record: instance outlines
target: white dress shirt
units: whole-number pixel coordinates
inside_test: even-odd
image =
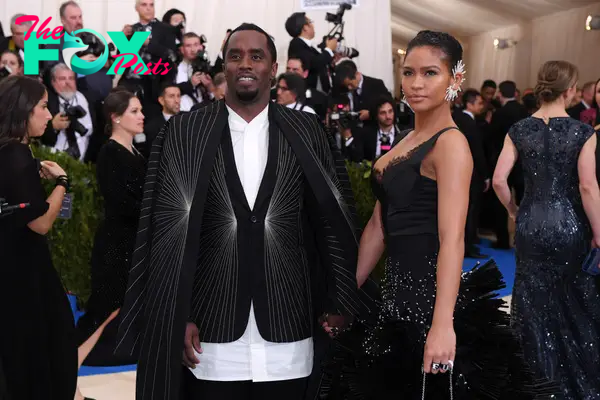
[[[475,120],[475,117],[473,113],[465,109],[464,111],[463,109],[463,113],[464,113],[469,116],[474,120]]]
[[[195,90],[194,93],[195,102],[190,95],[186,94],[182,94],[180,102],[180,111],[185,112],[190,111],[193,106],[197,103],[202,103],[204,100],[202,94],[199,90]],[[190,80],[193,74],[193,66],[187,61],[184,60],[178,65],[177,69],[176,84],[187,82]],[[211,99],[215,97],[210,93],[209,96]]]
[[[303,105],[296,102],[295,102],[287,105],[285,106],[288,108],[296,110],[301,111],[307,112],[312,114],[316,114],[316,113],[313,108],[307,105]]]
[[[83,161],[88,147],[90,138],[93,132],[93,126],[90,114],[89,105],[86,98],[81,92],[77,91],[73,99],[69,102],[70,106],[74,106],[79,105],[86,111],[86,115],[78,120],[88,131],[83,136],[76,132],[75,133],[75,137],[77,141],[77,145],[80,152],[80,161]],[[61,130],[58,134],[54,149],[58,151],[66,151],[69,147],[69,146],[65,130]],[[66,100],[59,96],[59,112],[64,112],[67,104]]]
[[[268,342],[262,338],[258,330],[252,302],[248,324],[242,338],[230,343],[201,343],[203,354],[195,353],[200,362],[195,369],[189,369],[198,379],[216,381],[251,381],[258,382],[289,380],[307,377],[311,373],[313,365],[313,339],[309,338],[296,342],[286,343]],[[249,123],[228,107],[229,117],[228,118],[237,170],[249,205],[253,208],[267,163],[269,131],[268,106]]]

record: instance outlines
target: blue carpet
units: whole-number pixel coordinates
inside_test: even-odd
[[[491,256],[487,259],[478,260],[480,259],[465,258],[463,265],[463,270],[469,270],[479,262],[484,263],[490,258],[494,260],[502,274],[507,287],[499,291],[500,297],[511,295],[514,282],[516,265],[514,249],[508,250],[499,250],[491,248],[491,244],[489,240],[482,239],[479,247],[481,253]]]
[[[503,276],[506,283],[506,288],[499,291],[499,295],[503,297],[511,294],[514,281],[515,267],[515,259],[514,250],[498,250],[491,248],[491,243],[487,240],[483,239],[479,247],[482,254],[489,255],[497,264]],[[79,376],[86,376],[135,371],[137,365],[128,365],[126,366],[102,367],[94,367],[82,366],[79,371]],[[470,258],[466,258],[463,263],[463,270],[469,270],[478,263],[484,263],[488,259],[478,260]],[[75,296],[69,294],[69,299],[76,319],[78,319],[83,313],[77,309]]]

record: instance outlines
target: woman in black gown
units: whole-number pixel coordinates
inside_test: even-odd
[[[332,357],[324,366],[322,399],[494,399],[507,398],[518,399],[534,397],[525,386],[529,376],[523,361],[519,358],[517,342],[508,326],[508,315],[498,307],[504,302],[494,298],[493,291],[503,287],[500,272],[492,262],[461,275],[464,249],[464,233],[473,163],[467,140],[454,124],[448,102],[454,100],[463,78],[462,49],[457,40],[448,34],[423,31],[409,43],[403,69],[402,87],[407,101],[415,113],[415,130],[401,133],[401,138],[394,148],[375,163],[372,176],[373,190],[379,200],[361,238],[357,272],[358,285],[362,285],[386,249],[388,254],[382,286],[382,308],[375,320],[354,321],[352,327],[337,337]]]
[[[91,260],[92,278],[92,292],[86,307],[86,312],[77,325],[81,341],[86,340],[111,313],[122,306],[127,285],[131,257],[134,247],[146,168],[146,161],[133,145],[133,137],[143,131],[144,116],[140,102],[133,93],[117,88],[104,101],[105,118],[108,123],[106,130],[111,135],[109,141],[101,148],[97,161],[97,177],[105,208],[104,219],[97,231]],[[118,365],[135,363],[134,359],[123,359],[113,355],[116,335],[120,319],[118,316],[108,324],[98,342],[84,362],[87,365]]]
[[[70,400],[74,397],[77,378],[77,349],[72,312],[60,279],[52,264],[51,256],[45,235],[51,228],[59,213],[69,182],[63,169],[54,162],[46,161],[39,163],[33,157],[28,145],[30,139],[42,135],[51,116],[47,108],[48,97],[44,85],[31,78],[14,76],[5,78],[0,84],[0,196],[10,205],[29,203],[29,207],[0,214],[0,313],[3,317],[0,332],[0,357],[8,395],[11,400]],[[47,198],[39,176],[56,180],[56,186]]]
[[[569,117],[565,110],[575,93],[577,81],[577,67],[563,61],[551,61],[541,67],[535,91],[542,107],[531,117],[517,123],[509,131],[494,174],[494,188],[511,217],[517,221],[515,238],[517,265],[512,301],[512,322],[523,344],[525,356],[538,376],[551,378],[561,383],[561,399],[585,400],[600,399],[600,283],[597,278],[582,271],[583,262],[591,247],[600,247],[600,195],[595,168],[595,151],[597,139],[592,127]],[[517,159],[521,160],[525,178],[525,194],[518,210],[511,196],[507,178]]]

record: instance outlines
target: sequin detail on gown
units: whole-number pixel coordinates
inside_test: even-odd
[[[585,400],[600,399],[600,289],[597,278],[582,272],[582,263],[590,247],[592,236],[579,191],[578,158],[583,145],[594,133],[591,127],[570,118],[552,118],[547,125],[541,119],[529,118],[514,125],[508,133],[516,148],[524,170],[525,191],[517,219],[515,240],[517,265],[512,301],[512,323],[522,341],[525,355],[538,375],[550,377],[560,382],[562,389],[561,400]]]
[[[421,163],[434,146],[442,131],[404,156],[394,160],[380,173],[374,171],[372,178],[373,190],[381,204],[382,220],[387,253],[384,277],[381,284],[382,301],[380,312],[368,318],[354,321],[351,329],[340,334],[335,341],[331,357],[325,363],[320,399],[351,399],[360,400],[391,399],[422,399],[422,363],[426,336],[431,326],[436,292],[436,273],[439,244],[437,216],[437,182],[420,174]],[[454,399],[548,399],[556,391],[556,387],[540,381],[533,381],[523,361],[517,341],[509,326],[509,315],[502,309],[504,302],[496,297],[496,291],[505,287],[495,262],[491,261],[462,274],[461,285],[455,311],[455,330],[457,337],[457,350],[452,385]],[[450,399],[450,375],[428,375],[426,385],[426,399]]]

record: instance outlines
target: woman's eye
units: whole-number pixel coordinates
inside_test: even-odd
[[[404,71],[403,74],[404,76],[408,76],[412,75],[412,72],[410,71]]]
[[[426,75],[431,76],[437,75],[438,74],[434,71],[428,71],[427,70]]]

